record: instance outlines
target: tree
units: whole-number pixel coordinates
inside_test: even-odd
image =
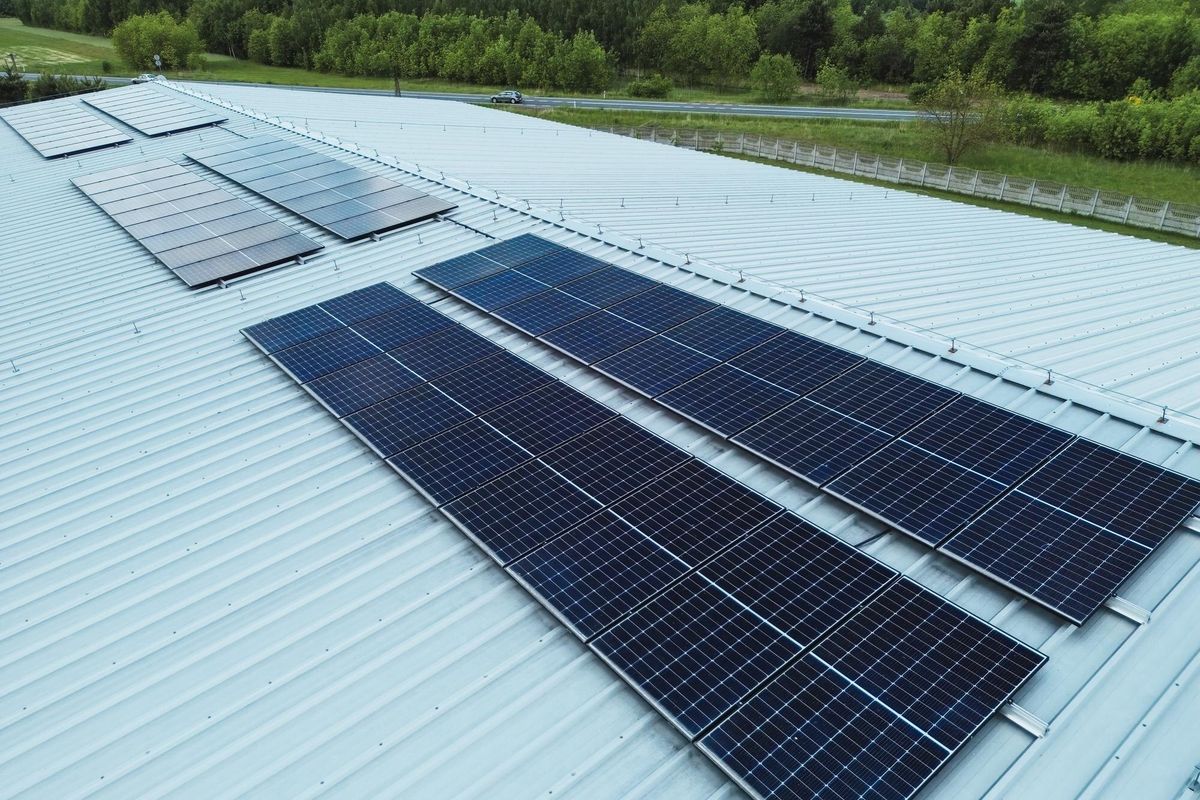
[[[708,20],[704,49],[705,57],[704,61],[710,75],[718,85],[726,85],[729,81],[745,78],[750,70],[751,62],[758,50],[758,44],[755,23],[744,11],[740,5],[734,5],[724,14],[714,15]]]
[[[958,69],[953,69],[920,99],[923,113],[922,125],[931,143],[944,153],[948,164],[954,165],[966,150],[990,138],[997,122],[1000,94],[997,86],[986,81],[978,71],[966,77]]]
[[[0,106],[20,102],[26,98],[26,85],[22,75],[17,69],[15,61],[7,63],[5,73],[0,76]]]
[[[764,53],[759,58],[751,74],[752,84],[769,100],[778,102],[788,100],[793,96],[799,82],[799,78],[796,66],[790,56],[780,54]]]
[[[841,104],[846,104],[852,96],[856,94],[858,86],[844,67],[840,67],[830,60],[826,60],[818,70],[816,78],[821,96],[829,101]]]
[[[160,55],[164,68],[179,70],[186,68],[189,55],[200,52],[204,49],[194,26],[191,22],[178,23],[165,10],[156,14],[136,15],[128,18],[114,29],[112,37],[114,48],[125,63],[135,69],[155,69],[154,54]]]

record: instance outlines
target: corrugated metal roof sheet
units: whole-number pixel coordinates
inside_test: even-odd
[[[308,265],[286,267],[221,288],[191,292],[69,185],[68,177],[143,158],[180,156],[190,145],[270,129],[287,138],[299,135],[237,113],[227,126],[46,163],[9,131],[0,131],[0,148],[12,154],[9,186],[22,200],[0,222],[0,358],[14,358],[0,382],[0,651],[0,796],[269,796],[534,797],[733,797],[740,793],[411,490],[237,334],[244,325],[383,279],[432,297],[410,270],[480,246],[487,238],[530,230],[1192,474],[1200,474],[1200,454],[1177,423],[1158,426],[1118,400],[1109,407],[1063,381],[1044,388],[1034,373],[1002,370],[983,353],[946,354],[938,340],[883,322],[873,328],[843,308],[786,294],[751,277],[739,285],[717,267],[661,251],[665,263],[602,240],[629,241],[617,232],[592,233],[581,221],[542,222],[547,214],[425,170],[405,182],[459,202],[456,222],[432,222],[351,246],[217,178],[216,182],[327,245]],[[925,797],[1127,797],[1176,797],[1196,757],[1194,713],[1200,701],[1200,640],[1191,624],[1200,608],[1200,535],[1176,533],[1121,592],[1126,599],[1155,612],[1148,626],[1107,610],[1077,629],[820,493],[451,300],[440,304],[477,329],[1048,653],[1051,662],[1016,699],[1051,726],[1040,741],[1006,719],[992,720],[925,792]],[[426,125],[460,113],[454,104],[387,102]],[[392,167],[310,139],[309,145],[385,174]],[[373,99],[338,97],[339,106],[368,118],[377,113]],[[571,175],[554,173],[559,154],[547,149],[546,180],[568,185]],[[632,153],[646,145],[614,139]],[[697,154],[720,171],[725,160]]]

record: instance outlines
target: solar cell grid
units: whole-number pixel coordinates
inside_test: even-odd
[[[527,299],[510,304],[494,312],[496,317],[532,336],[538,336],[593,313],[598,310],[593,306],[557,290],[549,290],[533,296]]]
[[[482,414],[554,381],[551,376],[520,358],[506,351],[476,362],[439,378],[434,382],[440,389],[476,414]]]
[[[534,460],[522,465],[445,506],[444,512],[464,529],[502,565],[506,565],[562,533],[601,509],[602,505],[571,484],[540,461]]]
[[[514,302],[528,298],[545,291],[548,287],[540,282],[512,270],[507,270],[453,289],[451,293],[485,311],[492,311]]]
[[[873,361],[866,361],[813,391],[806,397],[812,401],[893,436],[898,436],[928,415],[958,396],[955,391]]]
[[[717,366],[719,361],[661,336],[655,336],[593,364],[596,370],[649,397],[660,395]]]
[[[604,308],[651,289],[662,284],[657,281],[617,267],[609,267],[560,286],[561,290],[591,304]]]
[[[4,110],[0,117],[45,158],[51,158],[75,154],[129,142],[132,138],[77,106],[62,103],[58,104],[38,104]]]
[[[392,310],[405,306],[418,304],[414,298],[387,283],[377,283],[324,302],[318,306],[344,322],[351,325]]]
[[[260,346],[268,354],[287,348],[299,343],[330,332],[343,326],[342,322],[317,306],[310,306],[265,321],[248,327],[243,332]]]
[[[526,275],[550,286],[557,286],[610,266],[605,262],[568,248],[559,248],[543,256],[523,263],[516,267],[518,271]]]
[[[732,436],[798,399],[797,395],[722,363],[713,369],[659,396],[658,402],[721,435]]]
[[[501,241],[476,251],[479,255],[507,267],[514,267],[544,256],[563,248],[559,245],[537,236],[530,234],[523,234],[511,239]]]
[[[629,321],[658,332],[662,332],[701,314],[718,307],[716,303],[702,299],[690,293],[669,286],[661,285],[608,307],[611,312]]]
[[[216,124],[226,121],[226,117],[211,112],[204,108],[179,100],[149,86],[131,86],[90,94],[81,98],[83,102],[113,117],[143,134],[152,137]]]
[[[655,335],[653,331],[606,312],[600,312],[580,319],[543,335],[541,339],[546,343],[586,364],[592,364]]]
[[[405,391],[345,417],[345,422],[369,444],[381,457],[386,458],[475,416],[432,385],[424,384]]]
[[[392,350],[437,332],[450,328],[457,324],[448,317],[423,304],[413,303],[402,305],[384,313],[371,316],[353,325],[354,330],[377,346],[381,350]]]
[[[480,419],[474,418],[410,447],[389,458],[387,462],[403,475],[436,505],[441,506],[500,476],[530,459],[530,455]]]
[[[617,412],[558,380],[484,414],[483,418],[511,439],[535,455],[541,455],[582,433],[616,417]]]
[[[730,360],[729,364],[799,395],[804,395],[847,370],[863,362],[864,358],[850,352],[790,331],[787,331]]]
[[[277,363],[302,384],[331,373],[380,353],[380,349],[349,328],[340,328],[321,336],[272,354]]]
[[[339,418],[367,407],[422,383],[422,379],[402,366],[388,355],[379,355],[362,361],[310,382],[307,387],[333,414]]]
[[[774,627],[729,596],[724,590],[698,575],[692,573],[595,639],[592,646],[688,736],[695,737],[796,655],[801,648]]]
[[[433,380],[467,365],[501,352],[502,348],[484,337],[458,324],[410,342],[389,351],[390,355],[425,380]]]
[[[440,288],[447,290],[455,288],[506,270],[504,266],[484,258],[476,253],[468,253],[414,271],[414,275]]]
[[[669,338],[719,360],[727,360],[782,333],[784,329],[753,316],[722,306],[687,321],[672,329],[665,335]]]

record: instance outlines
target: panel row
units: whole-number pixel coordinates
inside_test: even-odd
[[[679,728],[753,792],[764,797],[810,797],[814,786],[878,786],[889,798],[910,796],[1042,665],[1044,657],[853,548],[581,393],[389,285],[379,284],[248,328],[244,333],[372,447]],[[853,696],[858,705],[845,716],[820,698],[830,691]],[[803,733],[845,728],[836,751]],[[893,730],[883,739],[862,726],[867,714],[889,720]],[[894,748],[903,734],[916,738],[913,746]]]
[[[179,99],[163,90],[144,85],[136,85],[94,93],[81,98],[83,102],[133,128],[144,135],[153,137],[213,125],[226,121],[227,117]]]
[[[75,154],[130,142],[132,138],[79,107],[65,102],[53,103],[36,103],[3,111],[0,116],[35,149],[44,157],[51,158]]]
[[[1096,610],[1163,539],[1192,513],[1200,499],[1200,483],[920,378],[576,252],[551,246],[542,255],[528,235],[416,271],[416,275],[925,543],[981,571],[1078,624]],[[1042,493],[1025,491],[1027,482],[1068,470],[1076,483],[1058,483]],[[532,257],[508,264],[488,254],[518,242]],[[1096,507],[1119,504],[1123,514],[1096,512]]]

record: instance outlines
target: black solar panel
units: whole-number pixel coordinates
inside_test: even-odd
[[[455,208],[453,204],[297,145],[286,144],[270,136],[257,136],[186,153],[189,158],[323,227],[344,239],[353,239],[391,229],[440,214]]]
[[[483,310],[490,312],[507,305],[533,296],[547,290],[547,285],[512,270],[508,270],[450,290],[453,294]]]
[[[455,325],[431,335],[412,341],[389,351],[393,357],[425,380],[432,380],[487,357],[503,352],[500,346],[460,325]]]
[[[349,293],[317,305],[347,324],[353,324],[401,307],[419,304],[416,299],[387,283],[377,283]]]
[[[600,312],[580,319],[541,336],[541,340],[586,364],[592,364],[655,335],[653,331],[625,320],[607,312]]]
[[[524,262],[517,267],[518,271],[550,286],[557,286],[610,266],[605,262],[568,248],[560,248],[534,260]]]
[[[729,359],[782,333],[784,329],[756,317],[721,306],[683,323],[672,329],[665,336],[721,361]]]
[[[659,282],[617,267],[609,267],[560,286],[562,291],[599,307],[607,307],[660,285]]]
[[[664,589],[687,572],[689,567],[646,536],[607,511],[589,519],[511,564],[510,572],[544,601],[560,619],[584,639],[591,638]]]
[[[243,332],[268,354],[284,349],[343,327],[343,323],[317,306],[311,306],[247,327]]]
[[[511,439],[535,455],[541,455],[572,438],[617,416],[616,411],[559,381],[547,385],[484,414],[483,418]]]
[[[523,465],[445,506],[444,512],[465,530],[501,564],[505,565],[556,537],[602,508],[601,504],[571,484],[540,461],[534,460]]]
[[[474,253],[469,253],[413,271],[414,275],[440,288],[449,290],[507,270],[505,266]]]
[[[533,336],[541,335],[593,313],[597,310],[596,307],[556,290],[549,290],[506,306],[493,312],[496,317]]]
[[[542,457],[545,462],[580,487],[606,504],[614,502],[688,460],[690,455],[624,418],[619,417],[586,432],[570,442],[570,446],[557,448]]]
[[[729,364],[799,395],[804,395],[864,361],[863,357],[796,333],[787,331],[731,360]]]
[[[73,179],[73,183],[119,225],[192,288],[289,261],[320,250],[322,246],[167,159],[144,162]]]
[[[507,267],[515,267],[564,248],[547,240],[531,234],[523,234],[516,237],[496,243],[476,251],[480,255]]]
[[[797,400],[798,396],[781,388],[727,365],[723,364],[661,395],[656,399],[663,405],[724,436],[732,436]]]
[[[595,369],[629,387],[650,397],[654,397],[678,386],[718,365],[719,361],[661,336],[655,336],[594,364]]]
[[[413,303],[368,318],[355,324],[353,329],[383,350],[393,350],[430,335],[452,327],[457,324],[448,317],[423,304]]]
[[[436,505],[443,505],[477,488],[528,460],[530,455],[480,419],[473,419],[389,457],[388,462]]]
[[[308,389],[323,402],[332,413],[339,417],[358,411],[422,383],[422,379],[385,354],[364,360],[315,380],[308,384]]]
[[[152,137],[216,124],[226,121],[227,117],[178,99],[164,91],[147,86],[137,85],[89,94],[81,98],[83,102],[103,112],[145,135]]]
[[[340,328],[327,334],[301,343],[273,354],[273,359],[300,383],[305,383],[337,371],[380,353],[381,349],[365,339],[351,328]]]
[[[827,487],[829,491],[932,546],[940,543],[1073,437],[1067,433],[968,397],[958,398],[904,435],[847,472]]]
[[[7,123],[35,149],[46,158],[66,156],[121,144],[132,141],[131,137],[77,106],[65,103],[34,103],[4,110],[0,116]]]
[[[554,378],[520,358],[508,352],[504,352],[479,361],[437,379],[435,385],[476,414],[481,414],[498,407],[534,390],[553,382]]]
[[[800,652],[800,647],[776,628],[729,596],[727,592],[702,576],[693,573],[596,638],[592,646],[689,737],[696,736]]]
[[[629,321],[658,332],[662,332],[710,310],[717,308],[717,304],[673,287],[661,285],[608,307],[611,312]]]
[[[371,445],[378,454],[385,458],[471,418],[473,414],[431,385],[424,384],[396,395],[344,418],[346,423]]]

